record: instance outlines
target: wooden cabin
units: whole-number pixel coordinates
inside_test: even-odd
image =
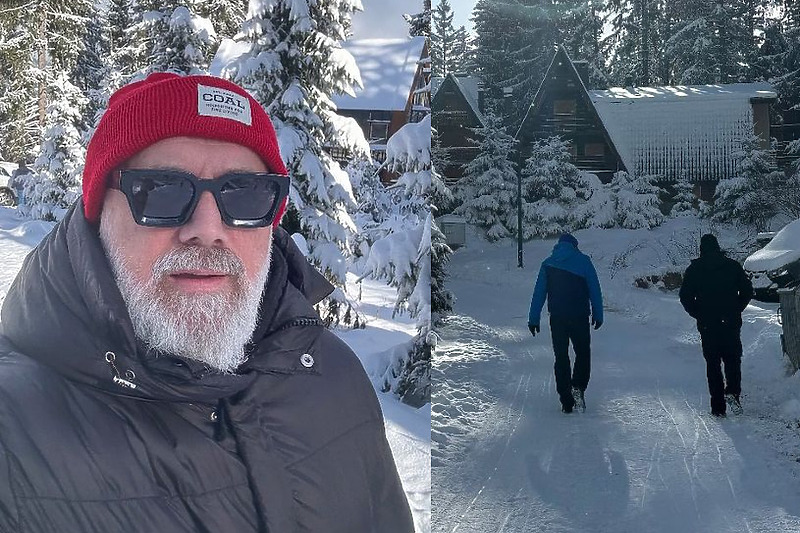
[[[432,83],[432,99],[431,104],[432,126],[436,131],[441,148],[447,150],[450,165],[443,169],[438,169],[448,183],[453,183],[464,176],[464,167],[478,155],[478,145],[471,141],[478,137],[472,130],[483,126],[483,86],[478,77],[450,74],[443,78],[433,78]]]
[[[587,90],[576,64],[572,62],[564,48],[560,47],[555,54],[544,79],[516,135],[520,143],[520,159],[524,160],[530,153],[532,142],[557,134],[569,142],[574,164],[582,170],[593,172],[605,183],[619,170],[657,176],[664,185],[685,178],[695,183],[695,189],[700,198],[711,199],[717,181],[734,176],[735,154],[743,137],[752,133],[759,135],[767,148],[771,134],[768,106],[777,99],[774,89],[767,83],[752,83],[691,86],[635,87]]]

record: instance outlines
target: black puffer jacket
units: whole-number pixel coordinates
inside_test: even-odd
[[[0,532],[151,533],[196,532],[233,533],[245,532],[412,533],[411,517],[386,439],[379,404],[359,361],[342,341],[322,327],[311,305],[331,290],[329,284],[308,264],[282,229],[276,232],[271,272],[250,357],[238,375],[211,374],[199,364],[149,353],[135,341],[127,311],[113,279],[95,229],[86,223],[80,203],[27,258],[3,305],[0,345]]]
[[[694,260],[686,270],[680,291],[680,301],[685,309],[697,322],[700,331],[710,328],[727,327],[738,328],[742,326],[741,314],[753,296],[752,284],[741,266],[735,260],[725,257],[722,252],[715,251],[702,254],[700,258]]]

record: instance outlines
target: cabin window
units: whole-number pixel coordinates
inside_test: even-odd
[[[587,143],[584,147],[584,152],[586,156],[591,157],[601,157],[605,156],[605,143]]]
[[[574,115],[576,110],[576,100],[554,100],[554,115]]]
[[[370,121],[370,127],[369,142],[383,142],[385,143],[388,139],[388,131],[389,121]]]

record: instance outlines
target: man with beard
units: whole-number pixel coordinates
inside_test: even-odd
[[[687,313],[697,321],[697,328],[701,335],[702,350],[707,366],[707,374],[712,416],[726,417],[727,405],[735,415],[743,412],[740,401],[741,387],[741,366],[742,348],[741,339],[742,313],[753,296],[753,288],[750,280],[739,263],[725,256],[715,236],[706,233],[700,240],[700,257],[692,261],[685,273],[679,294],[680,300]],[[721,367],[724,363],[724,377]]]
[[[415,529],[385,436],[381,411],[369,380],[351,349],[324,328],[312,306],[333,289],[309,264],[279,225],[290,186],[271,121],[257,102],[238,86],[214,77],[153,74],[114,93],[89,145],[83,179],[83,197],[26,259],[3,304],[0,360],[0,532],[347,532],[409,533]]]

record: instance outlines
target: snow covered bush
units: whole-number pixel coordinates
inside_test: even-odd
[[[616,224],[616,217],[615,200],[610,188],[603,184],[596,174],[583,172],[581,178],[582,181],[581,190],[586,191],[586,202],[578,206],[575,211],[575,220],[584,221],[583,227],[588,228],[592,227],[599,228],[613,228]]]
[[[778,214],[783,195],[787,192],[784,173],[775,169],[774,162],[768,150],[761,147],[761,138],[755,135],[751,135],[741,140],[740,148],[734,155],[736,159],[735,176],[729,179],[721,180],[718,184],[715,192],[712,218],[719,222],[734,222],[751,226],[760,231],[767,228],[770,220]]]
[[[670,212],[670,216],[674,217],[693,216],[697,216],[699,211],[698,208],[698,199],[694,193],[694,185],[686,178],[681,178],[674,185],[674,192],[672,196],[673,205]]]
[[[575,230],[587,225],[591,214],[584,208],[593,191],[587,179],[576,166],[570,162],[569,143],[556,136],[534,142],[531,154],[526,160],[522,173],[523,203],[523,237],[527,239],[534,237],[548,237]]]
[[[517,230],[517,201],[516,172],[510,158],[514,148],[514,139],[502,130],[499,118],[487,112],[484,127],[474,129],[479,138],[479,152],[476,158],[466,166],[464,176],[456,186],[455,196],[461,205],[455,209],[455,213],[464,217],[468,223],[476,225],[484,229],[489,240],[494,241],[512,234]]]
[[[659,194],[661,190],[655,183],[655,177],[644,175],[631,175],[623,170],[614,174],[610,187],[614,197],[617,226],[628,229],[653,228],[659,226],[663,223],[664,217],[660,210],[660,203]]]
[[[26,179],[23,195],[24,203],[19,208],[21,215],[51,221],[60,220],[73,202],[79,197],[82,172],[85,159],[85,149],[81,141],[81,134],[76,125],[82,122],[81,110],[86,103],[86,99],[82,92],[69,81],[66,74],[62,73],[51,82],[49,90],[53,98],[47,107],[46,121],[39,155],[33,164],[31,176]]]

